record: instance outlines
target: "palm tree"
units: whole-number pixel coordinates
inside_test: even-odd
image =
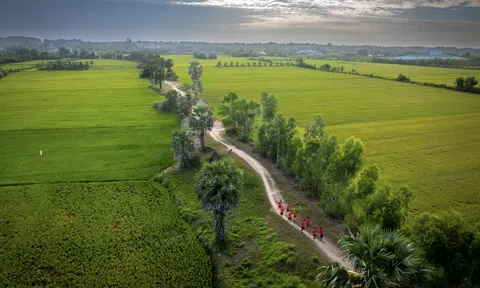
[[[174,156],[176,160],[179,164],[181,168],[187,168],[192,166],[194,154],[194,145],[188,132],[181,130],[175,130],[173,133],[172,145]]]
[[[425,266],[417,248],[404,236],[398,232],[382,230],[379,226],[367,226],[360,227],[359,232],[342,237],[339,242],[342,247],[346,249],[344,255],[353,265],[355,271],[348,271],[337,263],[331,263],[328,265],[320,268],[321,272],[317,277],[325,287],[360,287],[364,288],[377,287],[405,287],[413,284],[424,278],[429,276],[430,272]]]
[[[226,214],[235,208],[239,204],[240,192],[243,186],[242,171],[235,165],[233,161],[229,159],[223,160],[205,164],[196,176],[196,182],[197,194],[204,209],[212,211],[214,215],[215,229],[216,234],[215,241],[217,245],[225,243],[225,227],[224,222]]]
[[[194,108],[193,109],[193,113],[190,119],[190,126],[194,129],[199,132],[199,136],[201,145],[201,150],[205,152],[205,131],[210,131],[212,128],[215,120],[212,109],[207,106],[199,106]]]

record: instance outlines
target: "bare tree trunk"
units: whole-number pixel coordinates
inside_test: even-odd
[[[215,242],[217,245],[220,245],[224,243],[225,241],[225,228],[224,221],[225,215],[223,211],[217,211],[215,214],[215,229],[216,233]]]
[[[200,134],[200,138],[201,148],[202,152],[205,151],[206,147],[205,146],[205,132],[202,128],[202,130]]]

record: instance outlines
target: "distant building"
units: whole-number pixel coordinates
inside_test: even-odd
[[[431,49],[430,52],[430,56],[442,56],[442,51],[437,49]]]

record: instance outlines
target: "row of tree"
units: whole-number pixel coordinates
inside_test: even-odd
[[[194,58],[199,59],[204,59],[202,60],[211,59],[217,59],[217,55],[213,54],[208,54],[201,52],[194,52],[193,55]]]
[[[464,224],[458,215],[439,216],[430,214],[423,214],[409,226],[405,226],[412,194],[406,187],[393,188],[388,182],[381,180],[379,167],[375,165],[364,166],[364,150],[361,141],[352,137],[342,145],[338,145],[336,138],[324,132],[325,122],[321,116],[316,116],[304,129],[302,136],[293,117],[287,119],[277,112],[277,102],[273,94],[262,93],[260,104],[252,101],[239,100],[235,93],[229,93],[220,107],[220,115],[224,117],[224,125],[229,134],[245,141],[254,130],[254,122],[260,117],[255,148],[258,153],[276,163],[278,167],[294,178],[306,194],[317,199],[326,213],[336,218],[344,219],[349,227],[358,231],[342,238],[341,244],[345,247],[347,256],[354,265],[354,271],[348,271],[337,263],[325,266],[318,279],[327,287],[371,287],[374,280],[378,287],[421,285],[431,287],[474,287],[479,284],[480,262],[480,231]],[[401,230],[405,233],[396,232]]]
[[[22,62],[34,60],[52,60],[65,58],[86,59],[95,59],[99,57],[95,52],[82,49],[83,50],[75,50],[73,51],[65,47],[60,47],[57,52],[50,52],[44,51],[40,52],[39,50],[32,48],[14,47],[10,47],[3,51],[0,52],[0,64]]]
[[[473,76],[472,76],[464,78],[465,77],[458,77],[455,82],[455,89],[459,91],[474,93],[480,93],[480,87],[474,87],[480,82]]]
[[[49,70],[53,71],[60,70],[87,70],[91,68],[94,64],[94,62],[92,61],[86,61],[84,62],[80,61],[62,60],[58,60],[56,61],[52,61],[39,63],[34,66],[39,70]]]
[[[20,47],[9,47],[4,51],[0,51],[0,64],[12,63],[29,61],[34,60],[47,60],[58,59],[62,58],[57,54],[48,52],[41,52],[36,49],[31,49]]]
[[[419,66],[443,67],[456,68],[469,68],[478,69],[480,66],[480,56],[473,56],[470,54],[465,54],[461,56],[466,56],[466,59],[444,59],[440,58],[428,59],[404,60],[389,59],[383,58],[375,58],[375,57],[370,60],[373,63],[396,64],[404,65]]]
[[[223,64],[220,60],[216,65],[216,67],[267,67],[274,67],[272,66],[279,67],[288,66],[292,66],[296,65],[292,62],[273,62],[263,61],[259,60],[261,61],[255,62],[240,63],[239,61],[235,62],[234,61],[226,62],[226,60]]]

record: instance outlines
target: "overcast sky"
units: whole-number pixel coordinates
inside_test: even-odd
[[[0,36],[18,35],[52,39],[63,38],[79,38],[92,41],[102,41],[123,40],[128,37],[134,40],[176,41],[239,42],[298,42],[344,44],[400,45],[476,47],[480,48],[480,0],[275,0],[68,0],[0,0]]]

